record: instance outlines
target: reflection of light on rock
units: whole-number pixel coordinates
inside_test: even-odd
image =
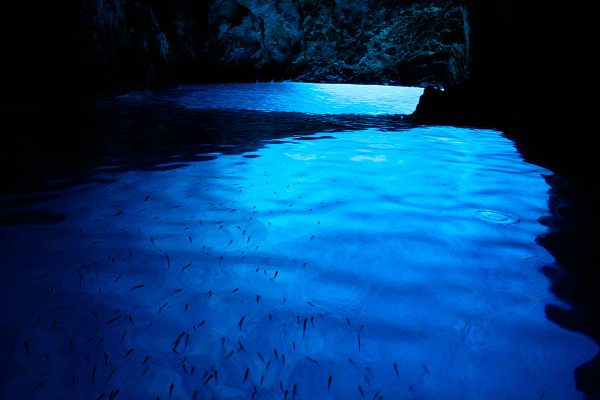
[[[362,156],[355,156],[350,159],[353,161],[361,162],[364,161],[381,162],[385,162],[387,159],[385,155],[379,155],[372,157],[368,156],[364,156],[360,155]]]
[[[295,160],[303,161],[307,161],[314,160],[318,158],[316,155],[312,154],[298,154],[300,153],[293,154],[285,153],[285,155]]]

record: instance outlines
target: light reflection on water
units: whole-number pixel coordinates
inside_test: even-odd
[[[266,112],[292,112],[323,115],[330,114],[357,114],[364,115],[409,114],[413,112],[423,91],[423,88],[413,87],[341,84],[321,84],[288,82],[284,83],[226,84],[205,84],[180,87],[160,97],[169,99],[191,110],[208,109],[229,110],[227,109],[254,110]],[[140,98],[139,94],[124,95],[125,98]]]
[[[1,248],[13,268],[2,268],[1,300],[6,342],[16,344],[0,372],[10,380],[0,394],[27,393],[40,382],[45,383],[34,392],[42,398],[94,398],[118,389],[122,398],[168,398],[173,383],[173,398],[199,398],[240,399],[292,397],[295,385],[297,399],[378,397],[431,399],[502,398],[577,399],[571,371],[595,352],[589,339],[559,329],[544,318],[544,305],[554,300],[538,268],[553,259],[534,239],[545,229],[537,220],[546,214],[547,186],[541,174],[550,172],[522,160],[512,142],[494,130],[390,125],[384,119],[380,126],[262,140],[261,145],[243,153],[213,153],[211,158],[169,171],[132,171],[108,175],[117,179],[112,184],[88,184],[66,190],[45,205],[69,217],[58,225],[4,227]]]

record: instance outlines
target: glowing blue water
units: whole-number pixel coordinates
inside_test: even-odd
[[[413,112],[423,91],[423,88],[411,87],[343,84],[316,84],[288,82],[284,83],[226,84],[207,84],[181,87],[166,95],[176,102],[190,109],[234,109],[306,113],[311,114],[353,114],[370,115],[393,114],[409,114]],[[126,97],[135,97],[135,93]]]
[[[114,183],[88,184],[59,192],[59,197],[43,205],[68,216],[64,223],[44,226],[26,225],[1,228],[1,249],[2,374],[6,382],[0,390],[1,398],[94,398],[119,390],[118,398],[168,398],[172,383],[172,399],[225,399],[276,398],[301,399],[404,398],[427,399],[577,399],[571,371],[596,352],[592,341],[558,328],[544,318],[544,304],[556,302],[538,268],[553,259],[534,239],[545,229],[537,220],[547,214],[545,170],[522,160],[512,142],[496,131],[445,127],[382,127],[266,141],[252,153],[223,155],[179,169],[156,172],[133,171],[112,175]],[[299,106],[304,112],[315,99],[293,98],[266,108]],[[235,103],[235,86],[223,86],[224,97]],[[189,93],[180,100],[187,105],[201,94]],[[389,104],[376,105],[370,111],[389,110]],[[242,87],[240,99],[248,95],[249,86]],[[322,90],[319,84],[307,92]]]

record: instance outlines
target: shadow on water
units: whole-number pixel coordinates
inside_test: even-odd
[[[537,128],[530,127],[526,135],[516,132],[509,135],[516,143],[519,150],[530,162],[544,166],[553,171],[553,175],[544,177],[550,188],[548,195],[548,209],[551,215],[539,221],[548,228],[547,232],[537,237],[536,242],[548,250],[555,259],[554,264],[542,266],[542,273],[550,280],[552,293],[571,307],[567,308],[554,304],[547,304],[545,311],[547,319],[563,328],[585,334],[600,345],[600,258],[598,250],[598,221],[600,221],[600,190],[596,184],[597,178],[589,148],[583,147],[579,141],[569,142],[561,132],[577,128],[574,126],[546,126]],[[586,394],[588,399],[600,399],[600,351],[591,359],[574,370],[574,378],[578,389]]]
[[[550,303],[546,308],[546,315],[549,320],[564,328],[582,333],[592,338],[599,345],[600,343],[600,261],[598,254],[597,230],[599,195],[588,184],[559,175],[547,178],[550,188],[548,203],[551,216],[541,222],[549,228],[549,233],[537,237],[537,242],[548,250],[555,258],[555,265],[544,266],[542,272],[550,279],[552,292],[559,298],[569,304],[570,309]],[[592,399],[600,398],[600,351],[595,357],[577,368],[574,372],[577,388],[587,394]]]
[[[63,217],[49,213],[42,215],[37,211],[33,214],[18,210],[22,207],[44,201],[48,195],[38,193],[62,189],[85,183],[110,183],[114,179],[95,176],[100,172],[115,173],[137,170],[150,171],[164,171],[185,167],[194,162],[213,160],[220,155],[238,155],[255,152],[267,145],[300,141],[334,138],[330,136],[312,137],[316,133],[348,131],[386,126],[396,131],[410,126],[401,115],[315,115],[291,112],[266,112],[251,110],[194,110],[157,98],[148,97],[143,101],[124,99],[105,101],[63,114],[55,111],[51,114],[42,112],[38,115],[4,115],[15,123],[17,133],[9,137],[2,151],[1,171],[3,184],[0,193],[4,198],[0,204],[0,225],[23,223],[59,223]],[[245,154],[246,158],[259,157],[254,154]]]

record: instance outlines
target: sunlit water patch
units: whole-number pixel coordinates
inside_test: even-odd
[[[42,205],[67,219],[54,225],[22,225],[0,228],[2,260],[0,285],[2,398],[257,399],[381,398],[450,399],[577,399],[571,371],[595,353],[592,341],[547,322],[543,305],[554,301],[539,267],[554,260],[534,239],[545,229],[537,220],[547,213],[545,170],[522,160],[511,142],[496,131],[441,127],[380,126],[367,129],[265,140],[250,152],[234,154],[211,153],[212,157],[177,169],[99,174],[115,182],[91,183],[61,191]]]
[[[313,114],[351,114],[370,115],[393,114],[409,114],[413,112],[423,91],[423,88],[413,87],[369,85],[333,84],[317,84],[290,82],[283,83],[207,84],[180,87],[160,96],[166,97],[190,109],[212,109],[255,110],[267,112],[295,112]],[[133,98],[148,97],[144,94],[127,94],[124,98]]]

